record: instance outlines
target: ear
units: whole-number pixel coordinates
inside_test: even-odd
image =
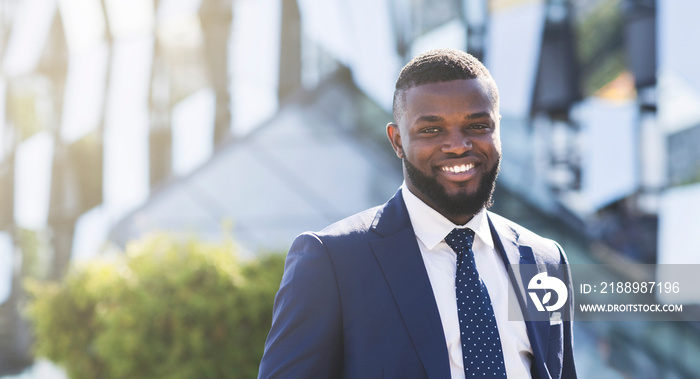
[[[404,152],[402,144],[401,137],[398,125],[394,123],[387,123],[386,129],[387,135],[396,154],[398,158],[403,159],[404,157]]]

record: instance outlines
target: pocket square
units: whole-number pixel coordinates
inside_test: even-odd
[[[554,325],[558,325],[562,323],[561,314],[560,312],[552,312],[550,316],[550,326]]]

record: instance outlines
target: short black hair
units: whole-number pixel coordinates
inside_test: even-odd
[[[393,114],[394,122],[398,122],[398,114],[402,107],[403,93],[408,89],[419,85],[457,80],[482,78],[486,80],[491,97],[497,104],[499,100],[498,91],[495,82],[487,68],[475,57],[463,51],[452,49],[435,49],[416,56],[402,68],[396,83],[393,99]]]

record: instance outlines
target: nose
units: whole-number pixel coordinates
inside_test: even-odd
[[[460,156],[465,153],[472,149],[472,142],[470,138],[466,135],[460,131],[453,131],[446,135],[442,145],[442,152],[448,154],[455,154]]]

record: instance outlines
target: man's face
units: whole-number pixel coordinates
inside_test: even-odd
[[[419,85],[404,91],[402,109],[396,123],[387,125],[387,133],[397,155],[404,160],[404,178],[409,189],[427,204],[457,224],[464,224],[490,201],[500,162],[501,150],[498,108],[491,96],[483,79],[469,79]]]

